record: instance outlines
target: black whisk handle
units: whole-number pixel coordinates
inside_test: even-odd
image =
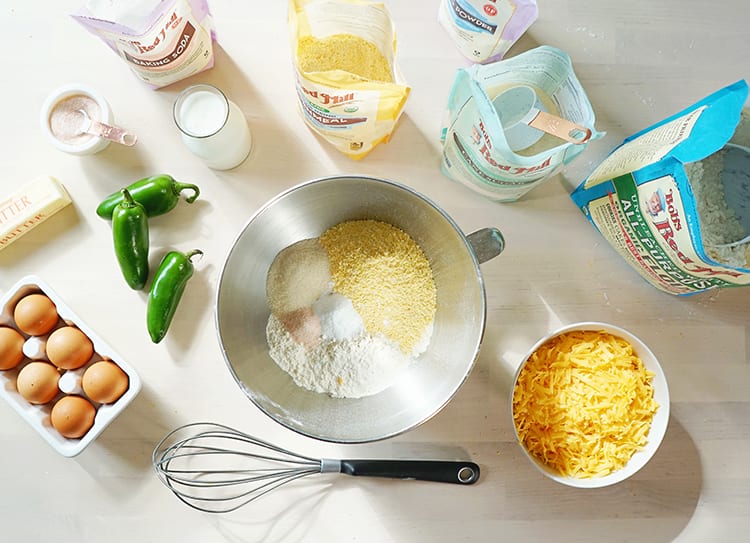
[[[478,465],[472,462],[441,461],[405,460],[359,460],[340,460],[341,466],[340,472],[351,475],[403,479],[412,479],[426,481],[462,484],[466,485],[475,483],[478,479],[480,474],[480,469]]]

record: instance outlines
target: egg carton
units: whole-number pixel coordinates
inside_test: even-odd
[[[70,308],[46,282],[33,274],[22,278],[5,293],[0,301],[0,326],[8,326],[17,330],[26,340],[23,347],[24,359],[15,369],[0,371],[0,396],[50,445],[64,457],[74,457],[83,451],[132,401],[141,390],[141,381],[134,369],[129,365],[81,319]],[[41,405],[30,404],[18,391],[15,383],[20,370],[31,361],[47,360],[44,350],[46,339],[53,330],[65,325],[75,326],[91,340],[95,352],[90,360],[80,368],[66,371],[61,375],[58,384],[59,392],[51,401]],[[62,436],[51,424],[50,413],[56,401],[68,394],[75,394],[86,397],[80,385],[82,376],[87,367],[100,360],[108,360],[119,366],[129,378],[128,388],[122,396],[111,404],[101,404],[90,400],[96,409],[93,426],[81,438],[73,439]],[[28,294],[43,293],[55,304],[59,318],[58,324],[48,333],[41,336],[30,336],[17,328],[13,316],[13,311],[18,301]]]

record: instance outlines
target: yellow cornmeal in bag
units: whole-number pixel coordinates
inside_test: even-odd
[[[299,39],[297,53],[299,69],[305,72],[322,72],[336,69],[345,71],[367,80],[389,82],[393,82],[392,72],[387,60],[374,44],[355,35],[342,33],[333,35],[320,39],[310,36],[305,36]]]
[[[368,332],[374,335],[381,333],[399,345],[401,351],[409,355],[422,339],[426,329],[433,322],[436,311],[436,288],[430,264],[421,248],[407,233],[387,223],[373,220],[356,220],[340,223],[330,228],[320,236],[320,242],[327,252],[335,291],[349,298],[362,319]]]
[[[362,159],[378,145],[388,142],[403,111],[410,89],[399,70],[396,54],[396,31],[388,10],[383,3],[359,0],[289,0],[289,26],[299,108],[299,112],[309,128],[341,152],[355,160]]]

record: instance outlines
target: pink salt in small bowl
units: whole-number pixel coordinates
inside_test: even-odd
[[[67,84],[56,89],[50,93],[43,104],[40,114],[40,124],[42,131],[53,146],[64,152],[75,155],[91,155],[103,150],[109,145],[110,140],[93,134],[86,133],[82,128],[87,117],[93,121],[98,121],[111,126],[115,120],[111,109],[105,98],[96,90],[84,84]]]

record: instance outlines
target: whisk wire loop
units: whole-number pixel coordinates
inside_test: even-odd
[[[159,479],[183,502],[200,511],[218,513],[233,511],[284,485],[315,474],[332,473],[344,473],[348,475],[411,479],[472,485],[479,478],[479,465],[469,462],[406,460],[352,460],[318,459],[296,453],[224,425],[197,421],[178,428],[166,435],[154,448],[152,462]]]

